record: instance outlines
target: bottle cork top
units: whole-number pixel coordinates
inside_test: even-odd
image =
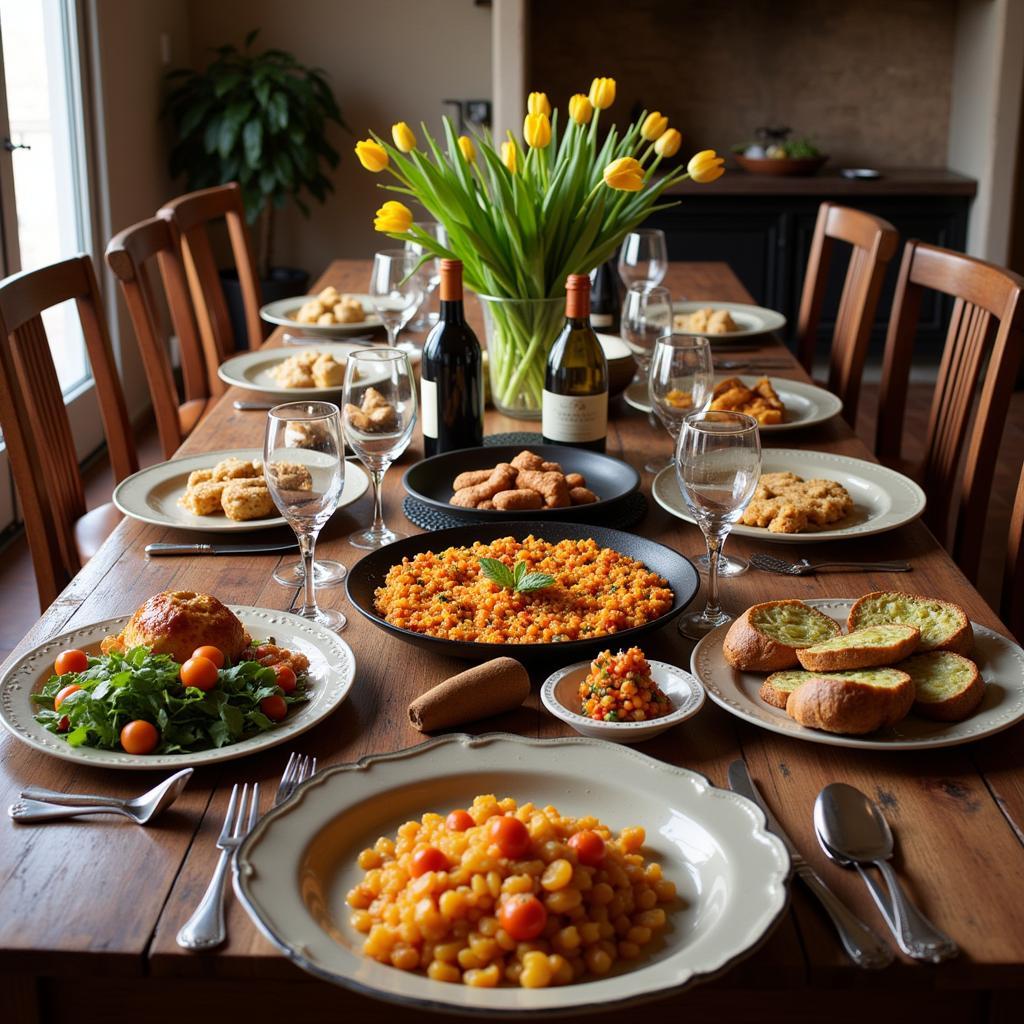
[[[566,317],[570,319],[588,319],[590,314],[590,294],[591,284],[589,274],[570,274],[566,282]]]
[[[439,260],[440,272],[439,297],[441,302],[452,301],[463,301],[463,265],[460,260],[443,258]]]

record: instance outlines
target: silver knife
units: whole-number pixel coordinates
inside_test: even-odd
[[[232,406],[239,411],[268,411],[280,403],[255,401],[235,400]]]
[[[150,556],[185,555],[240,555],[286,553],[297,550],[297,543],[258,544],[158,543],[146,544],[145,553]]]
[[[754,783],[743,760],[735,760],[728,768],[729,787],[735,792],[753,801],[764,813],[768,829],[781,839],[790,854],[793,874],[800,878],[825,909],[834,925],[845,950],[854,963],[865,969],[879,969],[888,966],[894,959],[893,951],[869,926],[862,921],[840,900],[807,862],[773,815]]]

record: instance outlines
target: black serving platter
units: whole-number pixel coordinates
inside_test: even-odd
[[[408,494],[431,506],[456,514],[461,518],[478,520],[484,522],[540,521],[548,517],[562,521],[592,520],[596,511],[599,516],[602,508],[636,491],[640,485],[640,474],[629,464],[605,454],[558,445],[536,444],[479,447],[446,452],[420,461],[409,468],[402,479]],[[451,504],[453,480],[462,472],[491,468],[502,462],[509,462],[525,449],[548,461],[560,463],[566,474],[579,473],[584,476],[588,488],[598,495],[598,502],[549,510],[540,509],[516,511],[471,509]]]
[[[699,587],[699,575],[689,560],[669,547],[626,532],[593,525],[534,520],[525,522],[478,523],[416,535],[393,543],[364,557],[350,569],[346,581],[348,598],[358,611],[378,627],[404,641],[442,655],[481,661],[504,655],[526,662],[555,658],[560,662],[580,660],[612,645],[627,647],[641,637],[662,628],[678,616],[692,600]],[[522,540],[531,535],[552,543],[567,539],[592,539],[599,545],[640,561],[667,581],[675,596],[671,609],[660,617],[642,626],[586,640],[536,644],[494,644],[447,640],[396,627],[379,615],[374,608],[374,591],[384,583],[391,566],[425,551],[440,551],[453,546],[469,546],[475,541],[486,543],[507,536]]]

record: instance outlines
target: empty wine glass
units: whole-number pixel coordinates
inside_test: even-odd
[[[382,514],[382,480],[391,463],[398,458],[409,444],[417,414],[416,386],[408,354],[392,347],[351,353],[347,361],[344,389],[344,414],[346,435],[349,445],[369,472],[373,483],[374,515],[372,527],[349,536],[350,543],[359,548],[375,550],[405,536],[385,527]]]
[[[657,286],[650,287],[642,283],[634,283],[627,289],[623,304],[621,318],[621,336],[632,354],[636,363],[637,369],[630,387],[637,386],[643,388],[645,399],[651,360],[657,339],[672,332],[672,300],[668,289]]]
[[[678,626],[681,635],[696,640],[732,618],[720,608],[718,557],[726,537],[753,497],[760,474],[761,457],[758,424],[753,417],[739,412],[706,410],[692,413],[683,420],[676,450],[676,471],[682,496],[705,537],[709,564],[706,605],[703,612],[686,614],[680,618]]]
[[[337,508],[343,490],[345,469],[343,428],[338,406],[325,402],[297,402],[276,406],[268,412],[264,448],[264,474],[270,494],[279,511],[296,533],[303,564],[303,605],[296,613],[337,631],[345,627],[347,618],[338,610],[318,608],[315,594],[314,546],[319,532]]]
[[[649,287],[659,286],[666,274],[668,265],[667,246],[665,234],[661,229],[639,229],[626,234],[620,251],[618,267],[620,276],[627,288],[636,283],[645,284]]]
[[[437,311],[426,312],[432,297],[440,282],[440,260],[435,257],[427,260],[419,269],[424,283],[424,297],[419,316],[409,324],[410,330],[417,332],[428,329],[438,321],[439,315]],[[433,238],[442,246],[447,246],[447,235],[443,224],[431,221],[416,222],[413,226]],[[416,255],[417,259],[421,259],[425,253],[424,246],[418,242],[408,240],[404,243],[406,249]]]
[[[664,332],[655,342],[651,358],[648,379],[648,396],[652,410],[671,436],[674,448],[684,417],[702,408],[710,399],[713,388],[713,369],[710,345],[706,338]],[[645,465],[645,471],[658,472],[672,464],[672,455],[661,459],[653,459]]]
[[[371,275],[369,294],[377,313],[387,332],[389,346],[407,352],[415,352],[418,348],[409,342],[397,343],[398,334],[412,319],[424,298],[424,279],[416,268],[420,257],[407,249],[388,249],[375,253]]]

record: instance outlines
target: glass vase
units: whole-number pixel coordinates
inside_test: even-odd
[[[489,360],[489,374],[492,402],[498,411],[513,418],[535,420],[541,419],[541,406],[547,356],[551,345],[559,333],[565,316],[565,297],[542,299],[503,298],[479,295],[484,314],[485,331]]]

